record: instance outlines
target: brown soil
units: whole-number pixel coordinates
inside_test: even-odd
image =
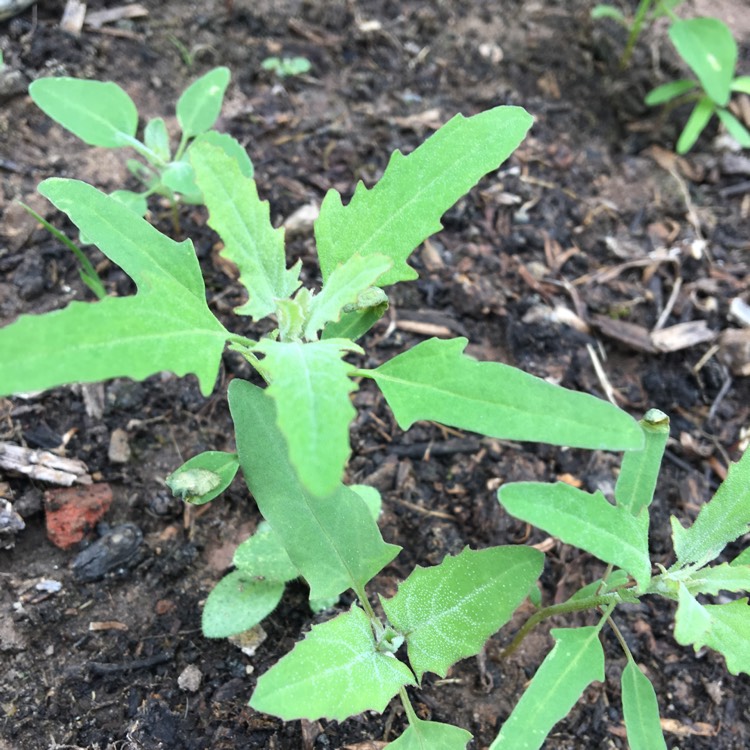
[[[532,133],[511,160],[445,215],[445,230],[413,255],[420,281],[393,290],[390,313],[368,336],[369,364],[377,364],[422,339],[414,322],[468,337],[473,356],[511,363],[572,388],[604,396],[590,353],[596,352],[619,405],[639,416],[652,405],[672,416],[672,436],[653,514],[653,561],[670,562],[669,513],[689,521],[715,488],[750,422],[749,379],[731,375],[728,351],[710,353],[711,341],[661,354],[648,344],[649,331],[697,320],[716,333],[737,326],[728,315],[730,299],[749,296],[750,242],[745,231],[750,202],[747,159],[716,150],[711,127],[688,158],[675,160],[668,152],[685,112],[664,121],[640,103],[647,89],[674,74],[676,62],[660,36],[644,36],[630,70],[620,73],[615,60],[624,40],[618,29],[589,21],[590,2],[499,0],[495,3],[331,0],[236,1],[230,16],[224,2],[144,1],[148,16],[72,37],[59,29],[63,0],[51,0],[0,25],[0,45],[7,65],[29,80],[54,73],[116,81],[131,94],[144,118],[168,114],[187,83],[215,65],[229,65],[234,76],[219,126],[246,144],[276,222],[335,187],[348,197],[359,179],[377,180],[394,148],[409,151],[457,111],[469,115],[500,103],[524,105],[537,119]],[[208,448],[232,449],[225,385],[234,376],[249,376],[249,367],[227,353],[215,393],[203,399],[194,380],[157,376],[141,385],[119,380],[91,390],[103,398],[104,416],[90,416],[81,388],[61,388],[27,399],[0,400],[0,439],[60,450],[81,460],[115,492],[108,523],[134,523],[146,538],[138,556],[100,582],[76,583],[69,567],[78,550],[60,551],[47,540],[39,501],[45,487],[22,477],[1,477],[27,522],[13,549],[0,551],[0,749],[46,748],[212,748],[380,748],[406,725],[399,705],[342,722],[284,723],[246,707],[256,679],[314,623],[302,583],[290,585],[278,610],[262,624],[268,636],[252,658],[225,641],[205,641],[200,632],[201,602],[229,567],[234,546],[254,529],[259,515],[240,480],[185,526],[182,506],[170,498],[162,479],[186,458]],[[384,494],[383,536],[405,550],[370,586],[370,592],[391,592],[416,564],[434,564],[465,546],[545,542],[545,536],[501,512],[494,494],[500,483],[517,479],[551,480],[565,474],[589,490],[612,483],[619,456],[488,440],[422,423],[402,434],[376,391],[364,383],[358,394],[349,479],[374,483]],[[0,211],[0,323],[91,297],[79,281],[73,256],[26,217],[13,202],[20,198],[70,230],[34,191],[39,180],[52,175],[82,178],[108,191],[128,183],[124,154],[88,148],[53,124],[26,97],[24,81],[0,109]],[[671,635],[673,608],[663,601],[646,600],[616,614],[631,650],[655,684],[670,748],[746,748],[750,743],[750,678],[730,676],[720,655],[678,647]],[[457,724],[473,732],[472,748],[487,748],[552,642],[541,626],[507,663],[497,657],[528,609],[490,641],[483,658],[461,661],[444,681],[428,677],[413,698],[421,715]],[[592,686],[547,741],[547,748],[625,748],[618,679],[626,661],[613,636],[606,635],[607,681]],[[194,239],[205,273],[212,310],[227,316],[243,292],[217,258],[203,210],[185,210],[182,230]],[[543,585],[545,602],[560,601],[604,569],[588,555],[549,539]],[[278,82],[260,68],[270,54],[303,55],[313,63],[310,75]],[[92,249],[109,290],[121,294],[132,292],[129,280]],[[125,465],[108,461],[110,435],[124,428],[133,456]],[[290,253],[305,260],[309,280],[316,278],[312,240],[306,234],[291,242]],[[186,693],[176,682],[189,664],[201,670],[200,688]],[[750,72],[748,30],[737,27],[742,72]],[[42,578],[61,582],[60,592],[44,595],[33,587]],[[742,18],[740,1],[721,3],[722,11]],[[165,232],[171,232],[167,210],[152,217]],[[119,5],[91,0],[89,11]],[[566,622],[591,622],[584,614]]]

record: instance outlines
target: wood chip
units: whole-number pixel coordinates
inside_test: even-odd
[[[750,376],[750,328],[743,329],[727,329],[722,332],[719,338],[719,358],[729,368],[733,375],[740,376]]]
[[[654,346],[661,352],[674,352],[700,344],[712,341],[716,338],[716,333],[708,327],[704,320],[696,320],[671,326],[651,333],[651,340]]]
[[[396,327],[401,330],[426,336],[432,336],[436,337],[449,338],[453,335],[451,330],[445,326],[416,321],[400,320],[396,322]]]
[[[658,350],[651,340],[649,331],[645,327],[625,321],[613,319],[602,315],[594,315],[591,322],[602,334],[619,342],[634,350],[650,354],[656,354]]]
[[[661,718],[660,722],[663,730],[672,734],[683,737],[694,736],[696,735],[710,737],[717,735],[717,730],[709,724],[704,722],[696,722],[689,725],[683,723],[677,720],[668,718]]]
[[[97,29],[107,24],[114,23],[121,20],[143,17],[148,15],[148,9],[138,3],[132,3],[122,6],[102,10],[89,13],[85,19],[85,26]]]
[[[88,472],[87,466],[81,460],[65,458],[46,451],[34,450],[6,442],[0,442],[0,468],[26,475],[33,479],[69,487],[75,483],[84,484],[92,484],[92,479]]]
[[[62,30],[75,36],[79,36],[83,27],[86,11],[86,3],[76,0],[67,0],[67,1],[60,24]]]

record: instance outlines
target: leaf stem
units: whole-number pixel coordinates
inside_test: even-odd
[[[406,690],[404,686],[399,687],[399,695],[403,705],[410,725],[414,726],[418,720],[418,718],[409,698]]]
[[[615,592],[602,595],[596,595],[573,601],[569,601],[543,608],[532,615],[528,619],[517,633],[511,642],[500,654],[501,659],[506,658],[516,651],[528,633],[541,622],[553,616],[591,609],[596,607],[609,605],[613,607],[621,600]]]

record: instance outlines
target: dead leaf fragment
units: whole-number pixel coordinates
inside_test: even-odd
[[[75,483],[84,484],[92,484],[92,479],[88,472],[87,466],[81,460],[62,457],[46,451],[36,450],[20,446],[7,442],[0,442],[0,468],[29,476],[30,478],[69,487]]]
[[[678,324],[652,332],[650,337],[653,344],[659,352],[673,352],[711,341],[716,337],[716,333],[708,327],[704,320],[697,320]]]
[[[727,329],[722,332],[719,338],[719,357],[735,376],[750,376],[750,328],[743,329]]]
[[[661,718],[660,722],[663,730],[681,737],[696,736],[704,736],[708,737],[715,736],[717,731],[714,727],[704,722],[697,722],[687,725],[677,720],[668,718]]]

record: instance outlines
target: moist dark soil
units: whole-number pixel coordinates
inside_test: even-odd
[[[678,63],[658,27],[645,34],[627,71],[617,69],[625,35],[616,26],[589,20],[592,2],[327,0],[144,2],[145,15],[70,34],[60,28],[63,0],[50,0],[0,24],[0,45],[14,81],[5,83],[0,113],[0,324],[92,297],[79,280],[74,256],[18,208],[20,198],[69,233],[72,228],[34,190],[49,175],[81,178],[105,190],[133,186],[122,152],[88,148],[50,121],[25,94],[28,81],[51,74],[114,80],[131,93],[143,118],[172,115],[178,94],[213,65],[228,65],[233,78],[218,127],[246,144],[276,224],[334,187],[348,198],[360,178],[370,185],[381,175],[394,148],[409,152],[458,111],[468,116],[499,104],[523,105],[536,117],[534,129],[513,157],[445,215],[443,230],[412,255],[420,280],[391,289],[391,309],[364,341],[370,367],[431,336],[467,336],[473,357],[512,364],[564,386],[607,397],[639,418],[652,405],[671,415],[671,436],[653,510],[651,541],[654,562],[672,562],[669,515],[690,522],[747,443],[750,412],[747,354],[718,335],[742,325],[730,316],[730,303],[750,295],[750,165],[710,127],[687,158],[676,158],[671,150],[686,111],[663,115],[641,104],[649,88],[679,74]],[[0,439],[83,460],[92,476],[113,489],[108,525],[133,524],[144,538],[135,554],[98,581],[79,582],[70,567],[80,549],[58,550],[47,538],[41,498],[48,485],[16,475],[0,476],[0,488],[24,517],[26,527],[0,555],[0,741],[1,750],[182,748],[379,749],[406,727],[401,705],[338,722],[282,722],[247,707],[256,679],[323,617],[310,612],[304,583],[290,584],[278,609],[262,625],[267,637],[250,658],[229,642],[201,637],[201,606],[212,586],[230,569],[233,549],[260,521],[255,505],[239,478],[221,498],[191,514],[168,493],[163,477],[203,449],[234,449],[225,388],[233,377],[250,377],[249,365],[227,352],[214,394],[204,399],[194,379],[160,375],[139,384],[124,380],[0,401]],[[612,488],[620,456],[490,440],[421,422],[402,433],[376,390],[364,382],[357,394],[348,481],[372,483],[383,493],[382,534],[405,551],[369,585],[370,594],[391,593],[416,564],[433,565],[467,545],[537,544],[547,553],[541,592],[545,603],[559,602],[604,571],[601,563],[504,514],[495,497],[504,481],[565,479],[588,490]],[[649,599],[616,612],[617,621],[637,661],[655,684],[669,748],[726,750],[750,747],[750,678],[729,675],[721,655],[678,646],[672,636],[674,607]],[[462,725],[474,735],[470,748],[488,748],[552,642],[548,624],[539,627],[508,661],[498,654],[532,609],[526,604],[480,656],[457,663],[445,680],[428,675],[412,698],[421,716]],[[618,681],[626,659],[611,632],[605,631],[607,681],[592,685],[544,744],[548,748],[626,748]],[[168,209],[154,202],[150,219],[170,236],[193,238],[204,270],[210,307],[227,322],[244,292],[221,257],[203,209],[184,207],[176,235]],[[750,73],[750,41],[742,1],[712,4],[732,25],[740,46],[740,70]],[[311,73],[281,81],[260,66],[270,55],[307,57]],[[311,232],[305,229],[289,242],[290,258],[303,258],[308,283],[318,278]],[[89,250],[111,294],[133,293],[129,279],[93,248]],[[131,457],[123,463],[109,460],[114,430],[124,431]],[[674,325],[691,323],[706,335],[678,340]],[[238,333],[257,336],[261,330],[236,317],[228,324]],[[594,613],[556,619],[553,625],[594,623]],[[198,670],[199,686],[177,681],[189,666]],[[91,0],[88,12],[119,7],[120,3]]]

